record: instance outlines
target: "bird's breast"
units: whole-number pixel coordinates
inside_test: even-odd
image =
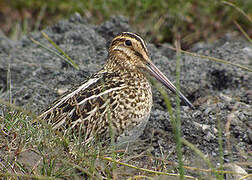
[[[147,121],[149,117],[152,105],[152,95],[151,86],[147,79],[144,77],[140,77],[134,76],[136,77],[131,77],[126,80],[124,78],[125,84],[125,88],[120,90],[121,91],[114,91],[108,96],[114,97],[114,102],[111,102],[112,107],[114,107],[111,112],[111,117],[113,120],[115,128],[120,131],[118,133],[122,132],[126,129],[131,129],[136,126],[137,126],[143,122],[143,121]]]

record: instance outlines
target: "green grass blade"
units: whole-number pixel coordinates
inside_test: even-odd
[[[184,166],[182,158],[183,158],[182,151],[181,134],[181,126],[180,109],[180,98],[178,92],[179,90],[180,92],[180,82],[179,84],[180,78],[180,63],[181,55],[180,51],[176,51],[176,87],[178,90],[176,94],[176,119],[174,128],[175,133],[176,145],[176,149],[179,162],[179,167],[180,179],[183,180],[184,178]],[[177,41],[177,49],[180,49],[179,41]]]
[[[48,35],[46,33],[42,32],[41,32],[45,39],[47,39],[60,53],[65,57],[64,60],[65,60],[76,69],[79,70],[79,68],[77,64],[62,50]]]
[[[242,27],[239,25],[237,21],[234,21],[234,23],[242,33],[248,41],[252,44],[252,40]]]
[[[216,177],[218,177],[218,174],[214,168],[214,167],[211,163],[209,159],[196,147],[191,143],[188,141],[182,138],[181,140],[183,144],[184,144],[190,148],[205,161],[209,168],[213,170],[211,171],[214,172]]]
[[[221,122],[220,117],[217,117],[217,122],[218,132],[218,136],[219,152],[219,160],[220,166],[219,170],[222,171],[223,171],[224,159],[223,144],[222,137],[223,139],[222,134]],[[219,175],[219,179],[224,179],[224,175],[223,173]]]
[[[225,60],[213,57],[212,57],[201,55],[194,53],[182,50],[178,50],[181,52],[192,56],[197,57],[204,59],[208,59],[219,63],[228,64],[234,66],[235,66],[242,69],[247,71],[252,72],[252,69],[249,68],[245,66],[238,64],[234,64],[236,63],[229,62]],[[175,48],[171,47],[169,47],[169,49],[176,50]]]
[[[250,23],[252,23],[252,20],[250,16],[245,13],[242,9],[238,7],[234,4],[231,2],[226,1],[222,1],[222,3],[230,6],[234,8],[249,20]]]
[[[36,44],[50,52],[62,59],[64,60],[74,67],[75,69],[79,70],[79,68],[76,64],[76,66],[72,64],[69,60],[55,51],[49,48],[45,45],[37,41],[32,38],[30,38],[32,42]]]

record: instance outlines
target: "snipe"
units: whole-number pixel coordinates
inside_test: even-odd
[[[144,41],[139,35],[128,32],[124,32],[113,39],[109,49],[109,53],[107,61],[103,68],[79,86],[58,99],[51,107],[40,115],[40,118],[48,121],[53,127],[53,129],[59,129],[64,131],[75,130],[83,134],[84,143],[92,141],[96,137],[103,140],[110,138],[109,130],[111,126],[117,143],[123,143],[133,141],[141,135],[149,118],[153,102],[152,97],[151,85],[145,75],[148,73],[153,76],[165,86],[173,92],[178,94],[183,101],[192,108],[194,107],[185,96],[180,92],[176,88],[156,66],[151,61]]]

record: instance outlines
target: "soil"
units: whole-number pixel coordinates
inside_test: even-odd
[[[11,98],[14,103],[38,114],[42,111],[59,96],[59,91],[68,89],[72,86],[82,82],[92,74],[99,70],[105,62],[108,53],[107,48],[111,39],[122,31],[135,31],[130,26],[126,18],[118,16],[100,25],[92,25],[76,13],[70,19],[61,21],[54,25],[43,30],[58,45],[79,65],[80,70],[75,69],[60,58],[35,44],[29,39],[32,38],[54,49],[43,37],[40,32],[33,32],[18,41],[12,41],[0,33],[0,97],[6,100],[10,99],[7,84],[7,77],[11,78]],[[181,126],[182,136],[197,147],[217,165],[219,158],[218,129],[218,121],[222,131],[224,151],[224,162],[228,164],[232,162],[251,162],[252,138],[252,73],[231,65],[216,62],[203,58],[182,54],[181,59],[180,90],[196,107],[195,111],[181,104]],[[143,134],[133,148],[135,152],[142,151],[140,147],[147,148],[154,156],[159,157],[169,155],[168,160],[176,161],[175,141],[169,116],[163,98],[154,86],[153,93],[154,105],[149,122]],[[252,51],[251,44],[241,38],[227,36],[216,42],[195,44],[190,51],[207,56],[224,59],[231,63],[240,64],[252,69]],[[171,81],[175,83],[176,65],[176,54],[168,48],[169,44],[164,44],[158,47],[148,42],[148,48],[154,63]],[[183,155],[186,163],[196,167],[203,166],[199,157],[188,146],[183,146]],[[168,91],[172,103],[175,107],[175,96]],[[251,153],[245,156],[242,152]],[[6,75],[9,71],[11,76]]]

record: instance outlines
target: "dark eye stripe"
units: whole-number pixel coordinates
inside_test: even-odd
[[[118,38],[114,40],[113,40],[111,44],[111,46],[113,46],[117,44],[119,42],[124,42],[125,40],[125,38]]]
[[[141,54],[138,52],[134,52],[135,55],[141,58],[143,58],[142,54]]]

